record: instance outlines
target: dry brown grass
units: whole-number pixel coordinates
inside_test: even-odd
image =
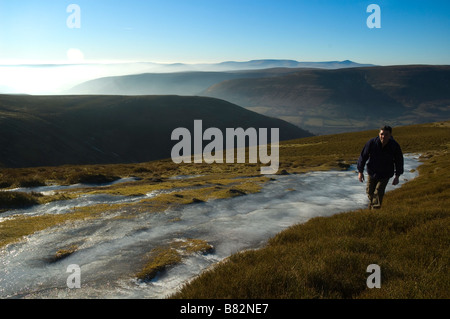
[[[203,274],[175,296],[181,298],[419,298],[448,298],[449,286],[448,268],[449,260],[449,198],[450,162],[448,153],[450,130],[448,122],[430,124],[394,128],[394,135],[404,151],[426,153],[426,164],[421,167],[419,177],[386,196],[384,208],[376,212],[362,210],[337,215],[327,218],[315,218],[304,224],[295,226],[274,237],[266,248],[234,255],[226,262]],[[16,187],[20,185],[37,185],[49,183],[66,184],[72,176],[99,175],[110,177],[138,176],[141,181],[94,190],[89,188],[63,193],[56,196],[74,196],[96,192],[126,195],[138,195],[157,189],[181,188],[176,192],[130,205],[138,213],[154,213],[175,205],[185,205],[195,202],[243,195],[258,191],[267,178],[259,175],[259,165],[233,164],[191,164],[177,165],[168,160],[138,164],[47,167],[23,169],[0,169],[2,187]],[[315,137],[280,143],[280,171],[285,170],[289,173],[300,173],[311,170],[345,169],[350,164],[355,162],[365,142],[378,133],[374,131]],[[28,217],[20,216],[0,222],[0,247],[18,240],[37,231],[68,222],[98,217],[105,213],[119,211],[124,206],[112,205],[98,205],[76,209],[69,214]],[[366,266],[372,263],[380,264],[382,271],[382,289],[370,290],[365,286]],[[151,254],[153,264],[169,265],[180,260],[171,248],[167,251],[156,251]],[[176,181],[167,178],[175,175],[204,175],[198,178]],[[160,269],[154,265],[149,268]]]
[[[186,257],[195,253],[201,253],[205,254],[213,251],[213,246],[207,243],[206,241],[198,239],[190,239],[186,240],[177,240],[172,242],[168,245],[159,247],[154,249],[147,255],[144,267],[136,274],[136,278],[143,281],[148,281],[154,278],[158,273],[163,271],[170,267],[179,263]]]
[[[450,160],[449,145],[450,129],[448,125],[433,124],[395,129],[395,136],[406,152],[423,152],[425,164],[419,168],[419,177],[386,195],[382,210],[359,210],[330,216],[314,218],[303,224],[296,225],[273,237],[264,249],[234,254],[224,262],[203,273],[199,277],[182,288],[173,298],[235,298],[239,299],[306,298],[439,298],[448,299],[450,295],[450,279],[448,266],[450,261],[450,210]],[[298,140],[298,144],[310,144],[300,147],[285,147],[294,150],[291,156],[313,157],[320,153],[327,157],[336,152],[333,156],[345,158],[341,152],[348,151],[347,157],[355,157],[367,138],[374,136],[374,133],[348,134],[310,138],[306,141]],[[381,289],[369,289],[365,283],[369,274],[366,270],[369,264],[378,264],[381,268]]]

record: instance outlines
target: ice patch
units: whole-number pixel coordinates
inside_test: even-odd
[[[42,194],[54,192],[61,190],[74,189],[88,187],[97,187],[114,185],[120,183],[131,182],[139,179],[135,177],[129,177],[127,178],[122,178],[112,182],[107,183],[93,184],[85,184],[81,183],[69,185],[51,185],[31,187],[23,187],[11,189],[5,189],[4,191],[22,192],[29,193],[33,192]]]

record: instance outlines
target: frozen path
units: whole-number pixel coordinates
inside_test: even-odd
[[[82,221],[39,232],[31,236],[24,242],[8,246],[0,252],[0,298],[162,298],[174,292],[185,282],[197,275],[206,268],[238,251],[261,247],[271,237],[290,226],[317,216],[328,216],[336,213],[365,207],[367,203],[365,192],[365,183],[359,183],[354,168],[347,171],[312,172],[306,174],[278,176],[266,184],[260,193],[188,205],[176,210],[169,210],[162,213],[144,214],[132,219],[116,219],[111,217],[87,222]],[[197,238],[205,240],[215,247],[214,253],[206,255],[196,254],[147,283],[138,282],[129,275],[139,269],[138,260],[153,248],[177,239]],[[81,289],[67,289],[66,281],[69,274],[65,271],[71,263],[81,267]],[[416,177],[418,171],[410,172],[419,166],[418,155],[405,156],[405,173],[401,178],[401,184]],[[72,244],[79,245],[79,251],[58,262],[48,262],[55,251]],[[396,187],[389,185],[388,191]]]

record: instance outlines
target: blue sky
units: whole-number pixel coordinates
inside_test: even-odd
[[[382,65],[405,64],[450,64],[450,1],[354,0],[283,0],[277,1],[255,0],[165,0],[161,1],[133,0],[0,0],[0,63],[69,63],[73,57],[82,59],[86,62],[131,61],[154,62],[183,62],[187,63],[232,61],[245,61],[255,59],[291,59],[301,61],[314,61],[351,60],[362,63],[372,63]],[[374,3],[381,7],[381,29],[368,29],[366,22],[369,15],[366,11],[368,5]],[[80,7],[80,28],[68,28],[66,21],[70,14],[66,10],[71,3]],[[67,55],[70,48],[75,56]]]

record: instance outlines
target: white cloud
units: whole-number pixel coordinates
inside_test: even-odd
[[[70,48],[67,52],[67,57],[69,62],[72,63],[80,63],[84,62],[84,55],[82,51],[78,49],[74,48]]]

